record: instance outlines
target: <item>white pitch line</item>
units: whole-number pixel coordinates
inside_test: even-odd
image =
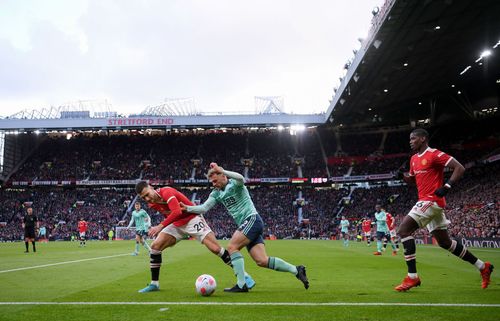
[[[440,307],[489,307],[500,308],[500,304],[480,304],[466,303],[462,304],[458,303],[393,303],[371,302],[362,303],[358,302],[326,302],[322,303],[292,302],[0,302],[0,305],[192,305],[235,306],[417,306]]]
[[[4,270],[0,271],[0,275],[2,273],[14,272],[24,270],[25,270],[48,267],[52,266],[68,264],[81,262],[95,260],[110,258],[123,256],[127,255],[131,255],[129,254],[120,254],[116,255],[106,256],[100,257],[90,258],[78,260],[68,261],[55,263],[40,265],[35,266],[18,268],[14,269]]]

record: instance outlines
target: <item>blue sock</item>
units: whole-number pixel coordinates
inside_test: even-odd
[[[231,264],[232,262],[234,272],[237,277],[237,283],[240,288],[244,288],[243,287],[246,283],[245,278],[244,261],[243,257],[240,252],[235,252],[230,256],[231,258]]]

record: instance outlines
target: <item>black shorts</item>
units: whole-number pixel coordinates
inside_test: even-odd
[[[252,247],[257,244],[264,243],[263,232],[264,224],[259,214],[255,214],[257,215],[252,215],[244,220],[244,222],[237,229],[242,232],[250,241],[250,242],[246,247],[249,252]]]
[[[136,230],[136,235],[142,237],[144,237],[148,235],[148,231],[144,230]]]
[[[34,227],[32,228],[25,228],[24,235],[25,238],[35,239],[35,229]]]

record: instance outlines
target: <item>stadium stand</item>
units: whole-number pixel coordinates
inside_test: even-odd
[[[228,168],[242,172],[247,168],[248,177],[299,177],[299,167],[303,167],[303,177],[325,175],[326,164],[321,162],[321,145],[327,145],[326,141],[318,142],[318,136],[312,131],[296,141],[277,132],[252,133],[248,132],[188,134],[153,136],[82,136],[67,140],[63,137],[50,138],[39,147],[11,179],[10,184],[14,181],[64,180],[153,179],[178,179],[200,178],[204,183],[195,188],[181,189],[187,196],[202,203],[211,191],[204,176],[209,161],[216,160]],[[266,224],[266,235],[281,238],[327,238],[337,235],[338,215],[344,215],[354,222],[373,212],[374,204],[380,203],[400,221],[416,201],[416,190],[407,186],[390,186],[384,181],[369,186],[349,184],[340,189],[330,186],[291,185],[287,182],[278,184],[249,184],[252,197]],[[89,238],[104,239],[107,230],[120,223],[135,195],[130,186],[55,187],[27,186],[8,186],[0,191],[3,208],[0,219],[7,224],[0,229],[0,240],[19,240],[22,235],[20,221],[27,203],[32,203],[36,214],[52,239],[68,239],[76,230],[77,221],[82,217],[89,222]],[[484,162],[498,145],[498,141],[490,132],[486,137],[469,136],[438,143],[451,148],[450,153],[469,167],[463,180],[448,197],[448,214],[452,222],[450,230],[454,236],[500,238],[499,199],[499,162]],[[218,206],[205,216],[219,238],[229,238],[235,227],[230,217]],[[400,166],[404,157],[381,161],[382,165],[375,165],[377,160],[353,164],[353,173],[374,174],[391,171]],[[400,142],[400,150],[391,147],[390,153],[406,153],[406,146]],[[394,133],[387,139],[404,141],[404,134]],[[378,134],[365,139],[371,144],[381,138]],[[289,160],[293,157],[306,160],[294,164]],[[210,154],[210,150],[220,150],[215,159]],[[296,202],[300,192],[304,201],[303,205]],[[263,139],[274,142],[270,145],[258,143]],[[365,146],[351,152],[369,151]],[[421,236],[426,237],[426,230],[420,230]],[[254,159],[246,164],[242,159]],[[298,212],[300,207],[302,218],[300,222]],[[354,138],[350,134],[345,141]],[[160,218],[153,215],[154,222]]]

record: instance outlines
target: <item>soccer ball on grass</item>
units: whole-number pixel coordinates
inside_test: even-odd
[[[216,282],[214,278],[210,275],[206,274],[201,274],[196,280],[195,285],[197,293],[203,296],[209,296],[215,292],[216,288]]]

